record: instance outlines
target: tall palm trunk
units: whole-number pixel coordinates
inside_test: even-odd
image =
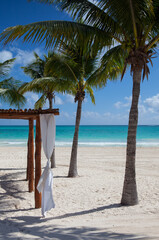
[[[55,149],[54,149],[50,159],[51,163],[51,168],[56,168],[55,155]],[[49,102],[49,108],[52,109],[53,109],[52,98],[53,97],[50,97],[48,98]]]
[[[136,136],[138,120],[138,106],[140,91],[140,85],[141,79],[142,67],[137,65],[133,72],[133,86],[132,99],[132,103],[129,115],[129,122],[128,131],[127,144],[126,161],[125,176],[123,190],[121,202],[121,204],[126,205],[135,205],[138,203],[138,199],[136,181],[135,163],[136,149]]]
[[[53,107],[52,101],[52,97],[50,97],[48,98],[49,102],[49,109],[52,109]]]
[[[78,103],[76,117],[76,122],[74,136],[73,140],[71,156],[70,161],[70,163],[68,177],[74,177],[78,176],[77,167],[77,153],[78,143],[78,139],[79,127],[81,118],[82,104],[82,100],[80,99],[79,98]]]

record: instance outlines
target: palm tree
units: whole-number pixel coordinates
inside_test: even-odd
[[[45,83],[44,85],[43,83],[43,79],[49,77],[51,77],[45,71],[45,69],[46,65],[53,53],[49,52],[48,51],[48,56],[44,55],[44,59],[41,59],[38,55],[38,54],[34,52],[34,54],[35,60],[26,66],[21,68],[23,69],[25,74],[30,76],[33,80],[30,82],[26,83],[20,88],[20,92],[24,93],[28,91],[32,91],[37,93],[41,93],[42,94],[35,104],[35,109],[37,109],[41,108],[45,105],[47,98],[49,102],[49,109],[52,109],[53,107],[53,100],[55,97],[55,85],[52,84],[52,86]]]
[[[52,99],[54,95],[54,90],[57,90],[59,92],[66,92],[73,95],[75,98],[75,102],[78,102],[77,109],[75,131],[74,135],[68,177],[75,177],[78,175],[77,168],[77,157],[78,137],[80,121],[81,119],[82,103],[85,97],[85,92],[90,95],[92,102],[95,103],[93,92],[91,85],[96,81],[93,81],[93,76],[90,76],[93,72],[96,66],[97,60],[97,54],[92,53],[87,50],[87,54],[79,47],[75,46],[68,47],[68,45],[63,45],[63,48],[61,49],[61,53],[49,53],[47,58],[45,55],[45,60],[40,59],[38,55],[34,54],[36,58],[34,62],[23,68],[25,73],[30,75],[34,79],[30,82],[25,84],[20,88],[20,92],[23,93],[27,91],[32,91],[42,93],[42,95],[39,100],[35,104],[36,108],[42,107],[46,100],[48,98],[51,103],[50,107],[52,108]]]
[[[52,21],[34,23],[23,26],[18,26],[6,29],[1,35],[0,40],[6,44],[22,37],[24,41],[41,42],[46,41],[46,47],[56,46],[61,40],[69,42],[71,44],[75,40],[79,42],[84,39],[85,43],[97,47],[104,48],[107,46],[112,46],[112,48],[106,52],[102,59],[101,72],[101,76],[107,76],[108,69],[104,67],[109,65],[109,59],[114,63],[118,65],[117,61],[120,59],[125,62],[125,66],[122,70],[122,78],[128,65],[130,66],[133,79],[132,102],[129,117],[128,135],[127,140],[126,160],[125,177],[123,190],[121,204],[126,205],[134,205],[138,203],[135,168],[136,148],[136,136],[138,120],[138,104],[140,92],[140,81],[149,75],[149,70],[148,63],[152,63],[152,57],[155,52],[156,47],[159,40],[159,19],[158,15],[159,5],[159,0],[130,0],[126,1],[120,0],[101,0],[93,2],[86,0],[79,1],[77,0],[38,0],[36,1],[52,4],[56,3],[59,8],[71,14],[76,22]],[[82,19],[84,24],[78,23]],[[115,47],[114,45],[119,45]]]
[[[93,103],[95,104],[95,100],[93,92],[91,86],[96,85],[96,82],[92,75],[96,69],[98,61],[98,57],[97,52],[93,52],[93,48],[91,51],[87,47],[87,51],[83,46],[83,48],[74,44],[70,46],[63,44],[61,51],[61,54],[57,54],[48,62],[47,69],[51,73],[57,71],[61,79],[62,79],[68,83],[66,88],[65,84],[65,91],[70,94],[74,96],[75,104],[77,101],[77,110],[76,115],[75,128],[73,140],[72,147],[68,177],[74,177],[78,176],[77,165],[77,155],[78,141],[79,129],[81,117],[82,109],[82,105],[85,98],[85,94],[89,95]]]
[[[35,59],[33,62],[22,68],[26,74],[30,76],[33,80],[31,82],[25,83],[20,87],[19,92],[23,94],[26,92],[31,91],[42,95],[40,97],[36,102],[34,106],[36,110],[43,107],[47,100],[49,101],[49,109],[53,109],[53,100],[55,100],[55,91],[60,91],[61,86],[58,86],[62,83],[59,83],[59,79],[56,77],[52,78],[48,78],[51,77],[51,75],[45,70],[48,62],[54,55],[54,53],[50,52],[48,52],[48,56],[44,55],[44,59],[41,59],[38,55],[38,54],[34,52]],[[55,156],[55,150],[54,148],[50,161],[51,159],[51,168],[55,168],[56,167]],[[52,75],[52,76],[56,76],[53,72]]]
[[[13,58],[0,63],[0,78],[2,79],[0,82],[0,99],[5,102],[8,102],[11,106],[13,105],[19,108],[19,107],[25,103],[25,97],[21,94],[18,91],[19,87],[21,86],[21,82],[11,77],[9,78],[5,78],[8,74],[12,64],[13,63],[15,59]]]

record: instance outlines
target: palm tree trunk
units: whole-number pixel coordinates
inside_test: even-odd
[[[52,109],[53,107],[52,102],[52,98],[50,97],[48,98],[49,102],[49,109]]]
[[[123,190],[121,202],[122,205],[134,205],[138,204],[138,199],[136,181],[135,163],[136,149],[136,136],[138,120],[138,106],[140,91],[140,85],[141,79],[142,67],[137,65],[133,72],[133,86],[132,99],[132,103],[129,115],[129,122],[128,131],[127,144],[126,161],[125,176]]]
[[[69,168],[68,177],[74,177],[78,176],[77,167],[77,153],[78,143],[78,139],[79,127],[81,118],[82,104],[82,100],[79,99],[78,102],[76,118],[76,122],[74,136],[73,140],[71,156],[70,160],[70,164]]]

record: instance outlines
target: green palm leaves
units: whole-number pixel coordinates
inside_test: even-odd
[[[76,97],[77,93],[86,91],[91,98],[93,103],[95,103],[93,92],[91,86],[95,86],[95,81],[96,79],[91,76],[97,66],[98,61],[97,53],[87,50],[87,55],[85,50],[72,44],[71,47],[65,44],[61,48],[60,53],[48,52],[48,56],[44,55],[44,58],[42,59],[34,52],[35,59],[32,63],[23,68],[24,72],[32,78],[33,80],[30,82],[23,84],[19,90],[23,94],[28,91],[31,91],[42,94],[40,98],[35,105],[36,108],[42,107],[48,98],[50,104],[53,97],[54,99],[55,92],[66,92],[75,96]],[[86,81],[91,77],[91,83]]]
[[[45,48],[57,46],[61,41],[69,42],[71,43],[75,41],[75,39],[79,42],[83,41],[83,40],[88,44],[96,46],[98,45],[99,39],[107,44],[111,45],[111,40],[110,35],[108,39],[107,34],[106,34],[102,31],[100,31],[97,29],[94,30],[94,28],[83,24],[66,21],[43,21],[45,22],[40,22],[29,24],[24,26],[18,25],[20,26],[10,27],[8,28],[4,31],[3,32],[0,37],[0,41],[4,40],[4,44],[11,42],[20,38],[22,38],[24,42],[40,43],[45,42]],[[71,37],[74,36],[74,38]]]
[[[30,76],[33,80],[30,82],[23,84],[19,90],[23,95],[25,92],[30,91],[42,94],[41,96],[35,104],[35,108],[42,108],[46,102],[47,98],[49,101],[49,108],[52,109],[52,100],[54,99],[55,95],[55,91],[59,92],[63,90],[62,79],[60,82],[58,71],[56,71],[56,76],[53,72],[52,74],[48,71],[47,70],[47,66],[50,61],[50,59],[52,59],[54,55],[54,53],[49,52],[47,57],[45,54],[43,59],[40,58],[37,53],[34,53],[35,59],[32,63],[28,64],[26,67],[22,67],[25,73]]]
[[[20,94],[18,90],[21,85],[21,82],[11,77],[7,79],[3,79],[3,78],[7,76],[11,67],[11,66],[15,59],[11,59],[1,63],[0,64],[0,78],[1,78],[4,80],[0,81],[0,99],[5,102],[7,102],[11,105],[13,105],[19,108],[19,107],[25,103],[25,97],[21,94]]]
[[[82,22],[90,26],[94,26],[94,31],[95,29],[102,30],[108,34],[108,33],[116,40],[120,43],[124,41],[130,42],[134,41],[135,46],[137,47],[141,46],[141,37],[147,37],[147,32],[152,32],[155,30],[158,35],[158,29],[156,28],[159,24],[157,14],[159,4],[157,0],[150,1],[148,0],[134,0],[136,1],[128,0],[129,1],[119,0],[121,1],[115,0],[111,1],[107,0],[102,0],[94,2],[91,2],[87,0],[77,1],[79,0],[36,0],[50,4],[57,4],[60,9],[68,12],[78,23],[82,18]],[[155,36],[151,36],[152,40]]]
[[[75,96],[75,100],[80,91],[81,92],[80,94],[85,91],[90,95],[92,100],[93,100],[93,104],[95,102],[93,96],[93,91],[90,87],[95,87],[96,83],[96,78],[94,78],[92,74],[94,73],[97,67],[98,61],[98,55],[96,51],[90,51],[89,47],[87,50],[84,48],[75,44],[70,45],[63,44],[63,45],[60,50],[61,54],[54,54],[54,57],[48,62],[47,69],[47,70],[51,72],[49,73],[56,74],[56,70],[58,72],[60,79],[64,80],[65,86],[65,91]],[[89,80],[91,77],[92,81],[90,83]]]
[[[7,75],[9,72],[12,65],[15,60],[15,58],[11,59],[10,59],[0,63],[0,78],[2,78],[2,77]]]
[[[149,71],[145,64],[148,62],[151,57],[148,52],[159,41],[159,23],[158,12],[159,4],[157,0],[149,1],[151,0],[127,0],[129,1],[121,0],[114,0],[110,1],[106,0],[102,0],[95,2],[91,2],[87,0],[77,1],[79,0],[38,0],[36,1],[52,4],[56,4],[58,8],[67,12],[72,15],[76,22],[62,21],[49,21],[33,23],[23,26],[17,26],[6,29],[0,36],[0,40],[6,44],[20,38],[22,38],[24,42],[29,42],[40,43],[45,42],[45,47],[53,47],[58,46],[63,42],[68,45],[75,42],[80,45],[92,47],[100,50],[107,47],[107,49],[115,44],[120,44],[123,50],[123,56],[120,51],[116,52],[116,57],[122,59],[122,62],[125,62],[125,67],[119,65],[122,70],[126,70],[127,64],[131,65],[132,64],[132,49],[134,53],[141,51],[142,60],[142,64],[145,73],[143,77],[148,75]],[[113,74],[113,78],[116,77],[115,71],[116,71],[118,67],[113,70],[113,65],[109,71]],[[102,68],[103,70],[107,65],[104,60],[108,55],[107,53],[102,62]],[[112,59],[115,53],[111,51],[109,57],[112,52]],[[126,60],[130,54],[129,61]],[[111,79],[111,74],[108,75]],[[136,57],[137,65],[138,62]]]

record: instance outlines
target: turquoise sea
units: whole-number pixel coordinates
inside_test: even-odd
[[[126,146],[127,132],[128,126],[115,126],[109,125],[103,126],[99,125],[97,126],[80,126],[79,135],[79,146],[91,146],[89,147],[96,146]],[[0,126],[0,146],[27,146],[28,130],[28,126]],[[137,146],[159,146],[159,126],[138,126],[137,135]],[[56,126],[56,146],[71,146],[74,132],[74,126]]]

